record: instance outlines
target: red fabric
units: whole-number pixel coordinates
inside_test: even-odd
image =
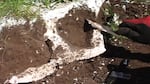
[[[136,19],[129,19],[123,20],[123,22],[127,22],[135,24],[141,24],[142,23],[150,27],[150,16],[147,16],[147,17]]]

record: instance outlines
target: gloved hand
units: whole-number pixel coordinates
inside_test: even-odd
[[[150,44],[150,16],[149,16],[145,18],[134,19],[128,20],[124,20],[119,26],[119,30],[115,33],[119,33],[118,34],[126,36],[133,40],[141,43]]]

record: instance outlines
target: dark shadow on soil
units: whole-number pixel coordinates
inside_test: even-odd
[[[150,79],[149,81],[150,75],[150,67],[146,67],[142,66],[141,68],[136,68],[132,69],[127,66],[122,68],[121,63],[120,61],[120,65],[110,64],[107,65],[107,68],[110,73],[109,74],[105,80],[105,83],[108,84],[150,84]],[[101,57],[108,58],[119,58],[131,60],[138,60],[143,62],[150,63],[150,52],[149,54],[135,53],[131,53],[131,51],[126,49],[122,47],[118,47],[113,45],[109,42],[108,41],[104,36],[105,42],[105,46],[107,51],[103,54],[102,53]],[[111,72],[113,72],[114,71],[118,73],[119,71],[119,75],[123,76],[124,73],[126,77],[129,75],[131,76],[130,79],[126,79],[118,78],[110,76]],[[108,36],[107,38],[111,35],[106,35]]]
[[[149,81],[150,75],[150,67],[146,67],[142,68],[131,69],[127,67],[128,68],[125,68],[119,69],[123,66],[118,65],[120,66],[109,64],[107,67],[110,72],[111,72],[108,76],[105,81],[106,84],[150,84],[150,79]],[[118,76],[119,77],[114,77],[111,75],[109,75],[113,73],[112,72],[120,73],[117,75],[123,76],[127,78],[128,76],[129,79],[118,78],[120,77]]]
[[[105,44],[107,50],[102,56],[102,57],[111,58],[115,58],[113,57],[120,58],[132,59],[136,59],[144,62],[150,62],[150,54],[135,53],[133,53],[129,52],[131,51],[124,49],[126,48],[121,47],[117,47],[112,45],[108,43]]]

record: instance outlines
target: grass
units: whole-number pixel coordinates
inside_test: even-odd
[[[0,17],[7,16],[23,17],[29,16],[27,17],[31,17],[35,14],[30,10],[30,8],[32,5],[31,1],[29,0],[30,1],[24,0],[4,0],[0,2],[0,8],[1,12],[0,13]]]
[[[12,16],[17,18],[24,17],[22,18],[27,18],[29,19],[37,16],[37,11],[34,11],[34,13],[31,9],[32,6],[36,6],[35,2],[36,3],[41,3],[45,6],[44,7],[48,8],[52,8],[50,6],[50,4],[55,2],[56,3],[62,3],[66,1],[73,1],[71,0],[0,0],[0,18],[4,17],[5,16],[11,17]]]

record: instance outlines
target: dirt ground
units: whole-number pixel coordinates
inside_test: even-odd
[[[48,50],[48,48],[45,43],[43,37],[43,35],[46,31],[46,29],[44,29],[44,24],[42,24],[42,21],[38,21],[33,25],[33,29],[30,29],[28,24],[24,25],[15,26],[10,28],[3,28],[3,30],[0,35],[0,49],[1,47],[0,54],[1,54],[0,59],[0,82],[2,83],[8,78],[13,75],[21,72],[29,67],[36,66],[40,66],[38,65],[46,63],[48,62],[50,57],[50,53]]]
[[[129,65],[127,69],[125,69],[128,73],[132,74],[130,82],[134,84],[150,84],[150,79],[149,81],[150,73],[150,46],[134,42],[132,40],[126,39],[121,40],[121,44],[120,45],[120,40],[117,40],[109,41],[107,35],[105,37],[105,42],[107,51],[103,54],[94,58],[87,60],[80,61],[76,61],[72,63],[61,66],[59,66],[59,70],[52,75],[38,81],[30,83],[31,84],[103,84],[103,83],[107,77],[111,69],[118,66],[123,59],[128,59],[130,60]],[[14,26],[10,28],[3,28],[3,30],[0,35],[0,83],[3,84],[4,81],[9,78],[13,75],[17,74],[23,71],[29,67],[38,66],[48,62],[51,57],[52,59],[55,53],[50,51],[44,40],[43,35],[46,31],[44,27],[44,25],[41,20],[38,20],[32,27],[27,23],[24,25]],[[90,40],[92,31],[86,32],[85,33],[83,28],[84,24],[84,20],[88,18],[88,19],[95,20],[94,17],[95,19],[94,13],[92,13],[86,10],[77,10],[73,9],[70,13],[71,14],[66,15],[65,19],[60,19],[57,25],[57,30],[58,28],[59,33],[63,38],[67,39],[68,42],[76,46],[83,48],[87,47],[91,47],[91,45],[88,40]],[[119,19],[128,18],[135,18],[147,15],[142,11],[144,7],[138,6],[140,4],[126,4],[127,6],[127,11],[125,11],[119,7],[123,5],[121,3],[118,7],[114,5],[119,3],[121,2],[116,2],[116,0],[110,0],[112,5],[113,11],[117,13],[121,16],[123,16]],[[100,14],[99,15],[99,20],[96,21],[102,23],[106,21],[104,18],[107,18]],[[116,81],[117,82],[113,84],[120,84],[120,83]],[[69,36],[65,33],[66,31],[69,35]],[[69,15],[72,14],[72,16]],[[141,12],[138,11],[140,10]],[[147,11],[149,10],[144,10]]]

